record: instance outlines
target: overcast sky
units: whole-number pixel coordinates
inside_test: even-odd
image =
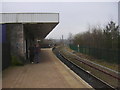
[[[0,11],[1,12],[42,12],[59,13],[60,15],[60,22],[47,37],[48,38],[55,38],[60,39],[63,34],[64,38],[67,38],[69,33],[77,34],[78,33],[83,32],[87,30],[89,25],[91,26],[96,25],[101,25],[103,27],[111,20],[112,20],[117,23],[118,23],[118,3],[116,2],[4,2],[6,3],[2,3],[2,11]]]

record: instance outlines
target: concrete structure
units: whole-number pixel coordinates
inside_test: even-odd
[[[5,53],[7,53],[8,57],[10,57],[10,55],[14,55],[20,58],[22,58],[22,60],[27,58],[27,52],[30,45],[30,44],[34,42],[38,39],[42,40],[43,39],[48,35],[59,22],[59,14],[57,13],[0,13],[0,16],[2,16],[2,20],[0,20],[0,25],[2,25],[2,43],[6,46],[3,48],[3,52],[4,54],[2,59],[3,61],[3,65],[4,65],[9,62],[10,63],[8,59],[10,59],[11,58],[7,58]],[[10,52],[10,54],[9,54],[8,49]],[[8,60],[6,63],[5,60]]]

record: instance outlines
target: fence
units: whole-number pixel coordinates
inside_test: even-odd
[[[73,45],[69,45],[69,46],[71,49],[81,53],[89,55],[95,57],[97,59],[109,62],[114,63],[119,63],[120,65],[120,50],[104,49],[98,48],[84,47],[80,47],[78,48],[77,46]]]

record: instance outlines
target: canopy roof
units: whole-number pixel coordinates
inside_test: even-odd
[[[0,13],[0,15],[2,18],[1,20],[0,18],[0,23],[3,24],[23,24],[24,28],[24,30],[26,33],[27,34],[30,36],[33,36],[35,39],[36,37],[42,39],[46,37],[54,28],[59,22],[59,14],[57,13]]]

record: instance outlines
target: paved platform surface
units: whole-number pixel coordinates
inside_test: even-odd
[[[42,49],[41,52],[41,56],[40,63],[36,64],[28,64],[24,66],[22,66],[10,67],[3,71],[3,79],[2,84],[3,88],[92,88],[87,83],[80,78],[68,68],[61,62],[59,61],[57,57],[53,54],[51,49]]]

